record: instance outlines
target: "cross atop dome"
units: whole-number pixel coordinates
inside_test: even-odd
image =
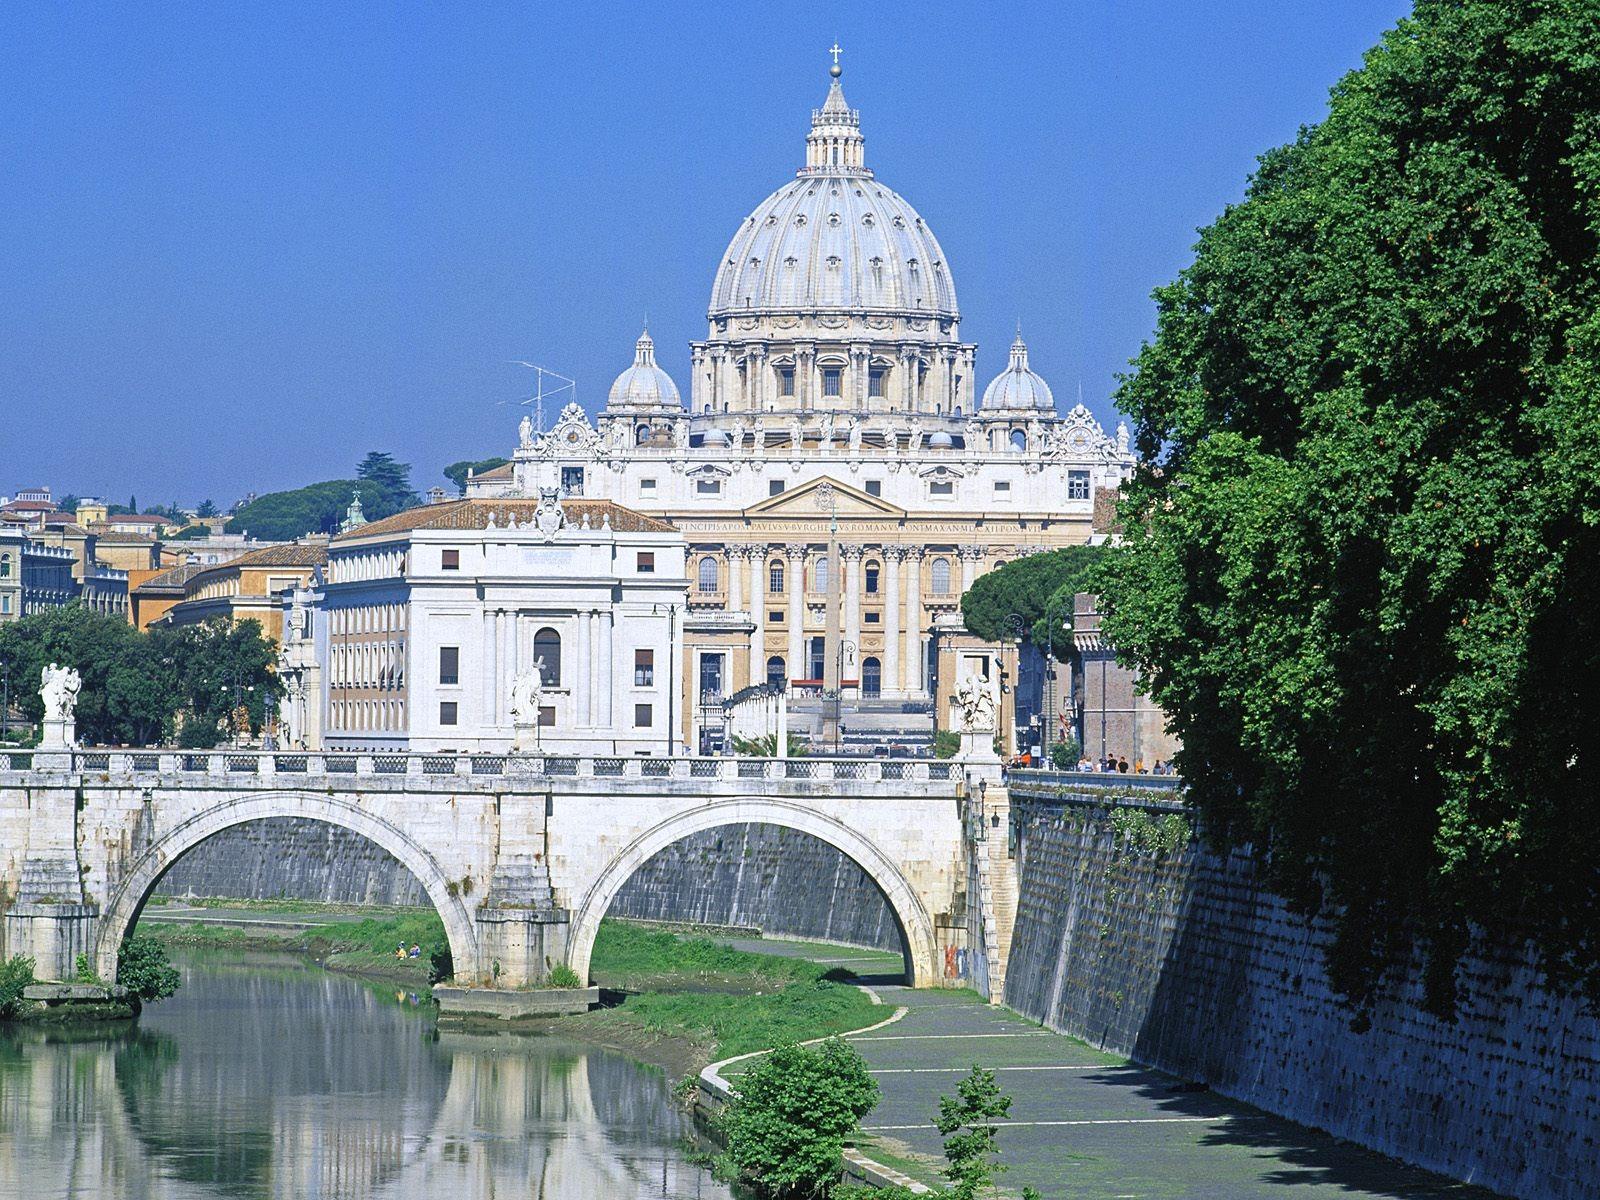
[[[823,107],[812,111],[812,131],[807,138],[807,163],[801,174],[836,174],[871,175],[864,165],[864,140],[860,131],[859,112],[850,108],[843,94],[840,79],[842,69],[838,60],[842,51],[836,40],[828,52],[834,57],[830,69],[831,83]]]

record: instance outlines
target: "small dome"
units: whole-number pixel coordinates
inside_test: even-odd
[[[937,431],[930,436],[928,444],[930,448],[941,449],[953,448],[954,442],[952,436],[946,431]]]
[[[724,430],[717,428],[712,428],[705,433],[702,440],[702,445],[716,447],[725,447],[731,444],[729,436]]]
[[[1008,367],[989,384],[980,403],[984,410],[1018,410],[1055,412],[1055,406],[1052,392],[1042,377],[1029,368],[1027,348],[1019,331],[1011,347]]]
[[[609,391],[608,408],[667,407],[681,407],[679,391],[670,376],[655,363],[653,341],[646,330],[636,342],[636,355],[633,364],[619,375]]]

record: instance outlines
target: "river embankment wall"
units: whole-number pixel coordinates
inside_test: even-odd
[[[1361,1033],[1329,985],[1322,957],[1332,935],[1327,921],[1302,918],[1262,885],[1257,862],[1248,848],[1221,855],[1178,835],[1160,807],[1107,807],[1104,797],[1072,796],[1030,801],[1013,796],[1020,895],[1006,978],[1006,1003],[1050,1027],[1272,1112],[1422,1166],[1518,1197],[1583,1200],[1600,1197],[1600,1020],[1581,1000],[1546,987],[1528,947],[1476,944],[1459,969],[1460,1005],[1454,1022],[1425,1012],[1418,964],[1389,978]]]
[[[768,825],[740,823],[690,836],[655,855],[634,874],[612,903],[610,915],[635,919],[759,930],[767,935],[831,941],[898,951],[903,947],[893,912],[870,877],[850,858],[808,834]],[[313,900],[334,904],[427,905],[429,900],[417,879],[378,845],[342,827],[296,818],[274,818],[237,826],[206,840],[177,862],[157,887],[158,893],[175,896]]]

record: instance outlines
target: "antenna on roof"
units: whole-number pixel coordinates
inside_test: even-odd
[[[516,403],[523,406],[533,405],[533,421],[536,433],[543,433],[545,428],[544,411],[544,400],[548,397],[553,397],[570,390],[574,399],[576,394],[575,380],[533,363],[522,360],[509,360],[512,365],[518,365],[534,370],[536,374],[536,390],[534,395],[520,400]],[[561,381],[560,385],[546,391],[545,384],[546,376]]]

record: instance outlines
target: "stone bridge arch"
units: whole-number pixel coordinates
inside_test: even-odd
[[[478,971],[478,943],[473,919],[457,894],[453,895],[444,872],[430,853],[394,823],[357,806],[328,795],[293,790],[236,796],[191,816],[165,832],[143,853],[113,890],[101,914],[94,952],[95,971],[104,979],[115,978],[118,950],[159,880],[187,851],[220,831],[255,820],[274,817],[298,817],[340,826],[375,842],[415,875],[422,885],[444,925],[458,978],[476,978]]]
[[[684,837],[727,825],[753,823],[779,826],[811,835],[839,850],[863,869],[883,893],[899,925],[904,947],[907,977],[915,987],[936,986],[940,980],[934,926],[927,907],[893,860],[870,839],[838,819],[799,804],[779,800],[740,799],[706,803],[674,814],[647,829],[609,860],[582,895],[574,910],[568,941],[568,964],[580,978],[587,980],[592,952],[601,921],[622,886],[651,857]]]

